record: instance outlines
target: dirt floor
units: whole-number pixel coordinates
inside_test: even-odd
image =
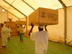
[[[34,53],[35,51],[35,47],[34,49],[35,46],[34,41],[30,40],[30,38],[24,37],[24,42],[20,42],[19,37],[11,37],[10,41],[7,42],[7,48],[6,49],[2,49],[1,46],[1,40],[0,43],[0,54],[36,54]],[[66,44],[57,43],[50,41],[49,42],[48,49],[48,53],[46,54],[72,54],[72,47],[65,45]]]

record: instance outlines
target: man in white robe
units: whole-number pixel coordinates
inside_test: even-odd
[[[4,24],[2,28],[1,29],[1,34],[2,46],[4,49],[6,46],[7,41],[8,33],[7,35],[8,29],[5,24]]]
[[[34,26],[32,25],[32,27],[29,33],[31,39],[35,41],[35,54],[47,54],[47,48],[48,48],[48,33],[45,25],[45,31],[43,31],[43,26],[38,27],[39,31],[34,33],[31,33]],[[31,33],[31,34],[30,33]]]

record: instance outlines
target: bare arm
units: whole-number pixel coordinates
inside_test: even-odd
[[[29,37],[31,32],[32,32],[34,25],[32,24],[30,25],[32,26],[31,29],[29,33]]]
[[[45,25],[45,31],[47,31],[47,27],[46,29],[47,25]]]

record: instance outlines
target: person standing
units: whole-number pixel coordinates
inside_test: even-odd
[[[30,39],[31,39],[35,41],[35,54],[47,54],[48,42],[48,31],[47,33],[46,24],[45,27],[45,31],[43,31],[44,27],[43,26],[39,26],[38,29],[40,31],[36,32],[31,33],[33,32],[32,31],[34,26],[35,25],[31,24],[32,27],[29,33],[30,37]]]
[[[25,27],[22,26],[22,23],[19,28],[19,29],[20,41],[24,42],[23,41],[23,39],[24,31]]]
[[[19,26],[16,25],[17,28],[16,28],[18,32],[18,36],[20,32],[19,31]]]
[[[3,24],[1,30],[1,36],[2,44],[2,48],[6,48],[7,38],[8,36],[7,31],[8,33],[8,29],[6,25],[7,24]]]
[[[12,31],[10,27],[8,25],[8,33],[7,31],[8,35],[8,40],[10,40],[11,33]]]

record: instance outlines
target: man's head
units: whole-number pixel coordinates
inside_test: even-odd
[[[4,24],[1,24],[1,28],[2,28]]]
[[[19,25],[22,26],[22,24]]]
[[[38,27],[39,31],[43,31],[43,28],[45,28],[41,25]]]
[[[19,28],[19,26],[16,27]]]
[[[5,21],[3,26],[7,27],[6,23]]]
[[[6,26],[9,28],[11,26]]]
[[[6,24],[6,22],[3,23]]]

